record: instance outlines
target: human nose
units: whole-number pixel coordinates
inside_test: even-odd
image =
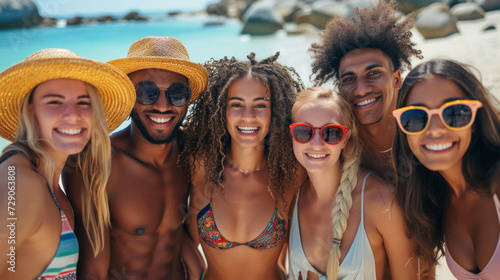
[[[440,116],[436,113],[430,115],[429,123],[427,128],[426,130],[426,134],[431,135],[437,136],[441,135],[446,132],[447,129],[442,120]]]
[[[354,95],[359,96],[363,96],[370,92],[371,92],[372,88],[369,82],[364,79],[358,79],[357,81],[356,79],[355,86],[353,92]]]
[[[79,108],[78,108],[77,104],[66,104],[68,105],[64,106],[63,117],[65,119],[78,119],[81,117],[81,113]]]
[[[251,119],[255,117],[255,113],[252,107],[248,106],[247,105],[245,109],[244,107],[243,114],[243,116],[241,116],[245,119]]]
[[[313,128],[313,133],[312,138],[310,144],[313,146],[320,146],[324,144],[324,142],[322,138],[320,128]]]
[[[171,109],[172,105],[168,102],[166,94],[166,89],[161,89],[160,91],[159,89],[159,94],[158,98],[154,104],[153,105],[156,109],[162,112],[164,112],[170,109]]]

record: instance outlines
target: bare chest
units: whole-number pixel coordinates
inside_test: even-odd
[[[186,179],[182,171],[176,168],[168,168],[161,171],[137,165],[135,169],[124,170],[118,174],[114,173],[108,184],[108,192],[111,216],[113,230],[123,231],[132,235],[146,235],[156,233],[166,233],[178,230],[186,213],[188,193]]]

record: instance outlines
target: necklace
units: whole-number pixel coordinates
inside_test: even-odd
[[[258,168],[252,169],[244,170],[233,165],[232,163],[228,162],[227,162],[230,167],[234,169],[239,171],[245,175],[247,175],[254,172],[259,171],[261,167],[256,167]]]
[[[380,151],[376,151],[379,153],[386,153],[392,151],[392,147],[386,150]]]

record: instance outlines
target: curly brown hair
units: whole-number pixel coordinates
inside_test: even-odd
[[[339,17],[330,21],[320,36],[322,40],[320,43],[313,43],[309,50],[313,55],[312,72],[311,76],[315,85],[320,85],[331,79],[339,81],[339,66],[342,58],[348,53],[356,49],[367,48],[380,49],[389,59],[394,67],[393,71],[398,70],[411,69],[410,57],[415,56],[422,59],[421,51],[414,48],[415,43],[411,41],[412,34],[410,30],[413,26],[414,22],[414,13],[410,14],[403,20],[401,20],[403,14],[397,13],[397,5],[396,0],[391,0],[389,3],[384,0],[379,0],[378,4],[370,9],[366,8],[361,9],[355,8],[355,16],[351,18],[345,17]]]
[[[279,51],[276,54],[260,61],[255,60],[255,52],[247,56],[249,61],[239,61],[233,57],[229,59],[225,57],[219,60],[212,59],[203,64],[209,73],[209,81],[206,89],[194,103],[186,119],[184,134],[183,149],[180,156],[179,163],[188,175],[197,170],[197,165],[202,163],[206,171],[205,180],[212,183],[216,186],[221,186],[223,179],[224,163],[231,144],[231,138],[227,130],[226,109],[228,90],[233,82],[245,76],[250,75],[260,80],[271,94],[271,113],[270,130],[265,139],[264,151],[267,163],[269,175],[269,188],[273,196],[283,199],[285,189],[294,186],[297,175],[297,162],[293,153],[291,136],[288,130],[288,126],[291,122],[291,110],[297,93],[305,88],[299,76],[294,69],[282,65],[275,61],[279,56]]]

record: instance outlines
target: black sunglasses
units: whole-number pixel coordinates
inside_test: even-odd
[[[167,88],[161,88],[166,90],[166,98],[170,104],[176,107],[182,107],[188,104],[191,97],[191,90],[187,84],[180,82],[175,82]],[[135,85],[137,100],[140,104],[145,105],[151,105],[155,103],[158,99],[160,94],[160,89],[154,82],[148,81],[142,81]]]

